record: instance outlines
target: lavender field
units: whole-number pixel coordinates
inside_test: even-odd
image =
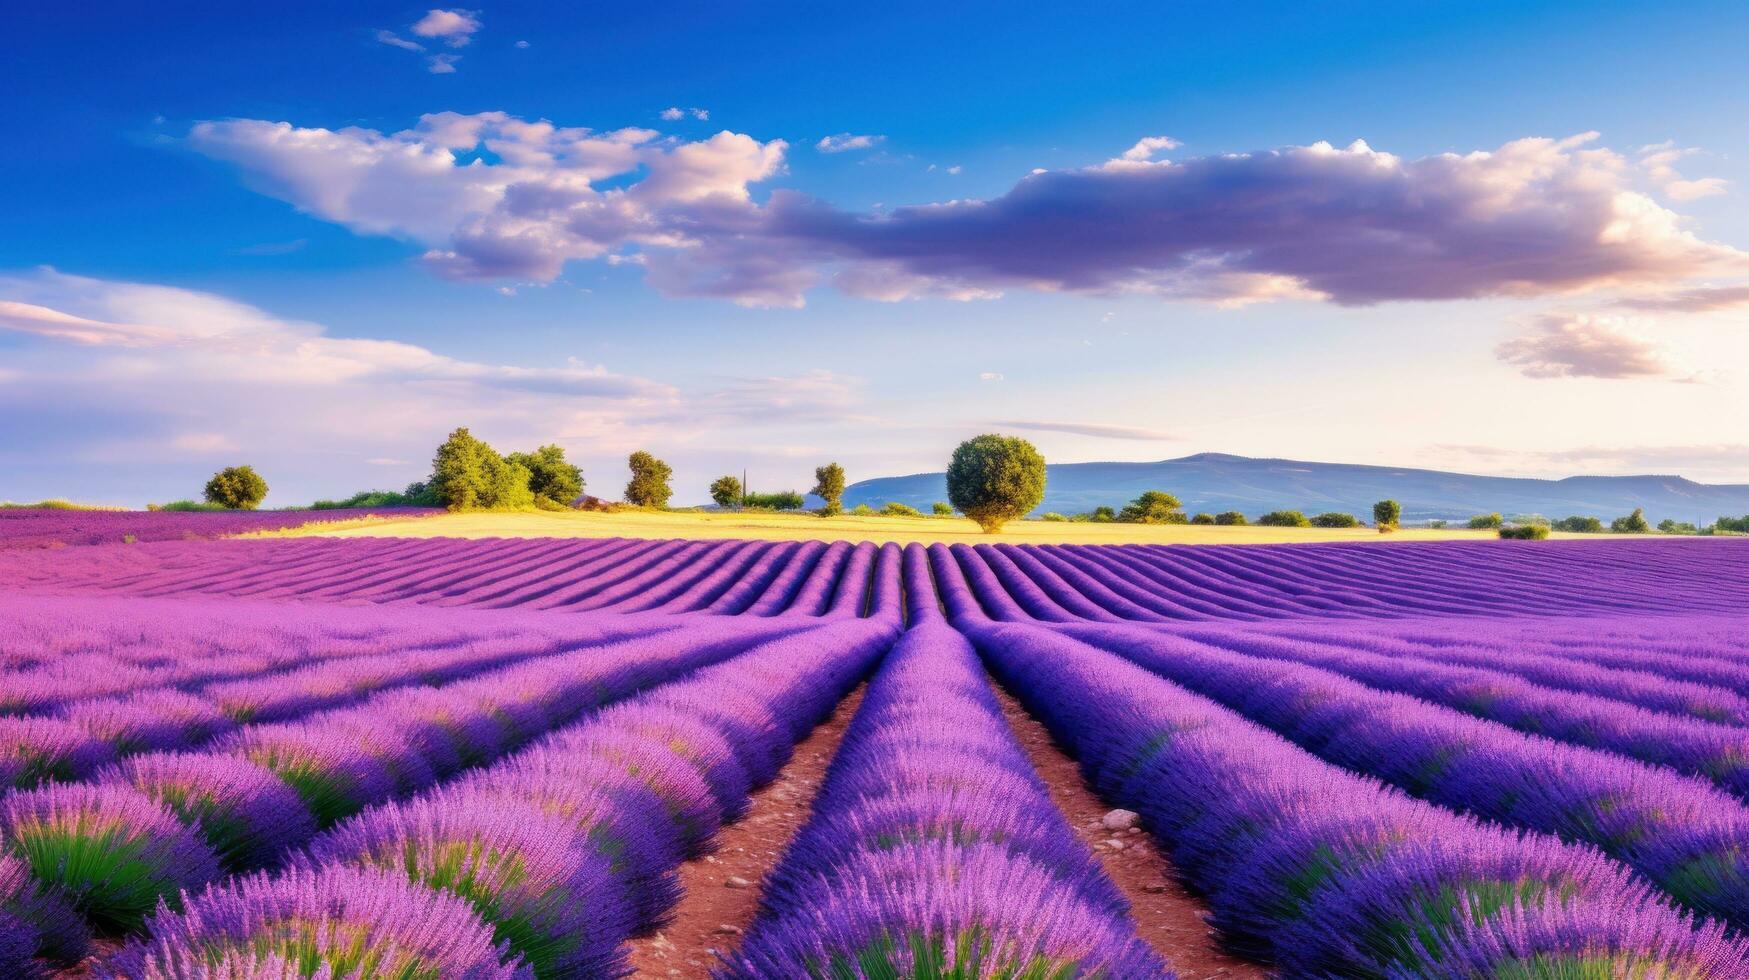
[[[0,976],[159,977],[581,977],[648,976],[1038,978],[1203,976],[1749,978],[1749,549],[1729,539],[1262,546],[886,546],[816,542],[371,539],[163,540],[0,550]],[[817,778],[793,779],[830,718],[843,721]],[[1066,791],[1096,796],[1109,822],[1090,828],[1057,804]],[[774,787],[795,785],[794,833],[770,831]],[[1170,899],[1202,935],[1159,928]],[[1016,718],[1043,724],[1055,746],[1026,742]],[[1158,855],[1152,880],[1135,875],[1137,853]]]

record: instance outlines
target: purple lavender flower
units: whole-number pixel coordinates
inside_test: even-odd
[[[325,826],[394,795],[396,776],[378,755],[360,746],[351,735],[315,725],[288,724],[244,728],[227,740],[221,750],[266,768],[291,785],[320,825]]]
[[[161,909],[147,922],[146,935],[127,945],[107,967],[112,976],[129,980],[232,977],[390,977],[471,980],[532,980],[534,970],[514,959],[464,899],[414,883],[402,873],[338,866],[319,870],[295,869],[274,877],[262,874],[234,880],[185,899],[183,912]]]
[[[143,751],[166,751],[195,746],[234,729],[236,724],[207,699],[173,689],[157,689],[117,697],[77,702],[63,709],[62,716],[94,737],[109,744],[117,753],[124,754]]]
[[[100,776],[103,780],[125,783],[164,804],[202,835],[228,871],[254,869],[274,862],[285,850],[302,844],[316,833],[315,821],[295,790],[274,773],[245,759],[230,756],[187,753],[155,753],[130,758]]]
[[[0,717],[0,772],[8,776],[10,785],[29,788],[47,780],[72,780],[84,778],[114,758],[114,749],[73,723],[62,719],[33,717]]]
[[[0,854],[0,966],[7,976],[33,976],[35,967],[28,961],[37,957],[70,964],[85,956],[91,937],[85,923],[66,901],[59,889],[33,879],[27,862],[10,854]]]
[[[218,859],[200,837],[160,803],[126,785],[106,784],[52,784],[36,790],[15,792],[0,800],[0,842],[29,865],[33,875],[66,895],[74,907],[99,930],[112,933],[133,929],[160,900],[174,897],[179,889],[196,888],[219,877]]]
[[[568,821],[504,797],[486,798],[462,790],[378,808],[333,828],[316,839],[299,862],[308,868],[340,864],[386,870],[468,901],[497,934],[541,976],[614,976],[625,969],[621,941],[634,927],[633,911],[624,885],[613,876],[608,859],[595,852]]]

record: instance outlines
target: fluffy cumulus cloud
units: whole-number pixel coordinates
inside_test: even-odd
[[[882,135],[842,133],[821,138],[815,145],[815,149],[820,153],[833,154],[851,151],[871,149],[884,141],[886,137]]]
[[[558,441],[591,464],[622,465],[625,452],[650,446],[672,455],[679,477],[701,488],[708,482],[700,457],[716,465],[726,446],[736,447],[738,465],[787,454],[742,451],[762,438],[787,438],[810,446],[821,431],[863,418],[861,381],[828,371],[748,378],[706,378],[681,386],[625,375],[569,358],[544,367],[470,361],[397,340],[337,336],[317,324],[294,320],[215,294],[180,288],[83,277],[46,269],[0,275],[0,339],[7,351],[7,367],[0,371],[0,469],[9,473],[8,493],[29,493],[27,469],[57,460],[44,476],[41,494],[65,493],[69,467],[139,478],[133,492],[151,493],[153,473],[173,471],[169,493],[183,493],[190,474],[240,455],[269,469],[282,504],[353,491],[366,484],[397,486],[420,475],[432,446],[454,425],[465,424],[504,448]]]
[[[1628,379],[1669,376],[1674,369],[1658,346],[1638,333],[1638,324],[1624,318],[1581,314],[1548,314],[1538,318],[1528,334],[1503,342],[1495,348],[1499,359],[1518,368],[1526,376],[1539,379],[1566,378]]]
[[[707,109],[698,107],[686,108],[674,106],[663,110],[660,114],[660,118],[666,121],[677,121],[690,118],[700,121],[709,121],[710,114]]]
[[[396,341],[329,336],[320,325],[277,318],[258,308],[208,293],[165,286],[108,281],[43,269],[26,275],[0,277],[0,312],[0,329],[102,350],[95,372],[117,371],[136,379],[153,376],[192,383],[204,381],[327,388],[361,381],[379,385],[460,384],[497,390],[591,398],[664,397],[673,393],[665,387],[573,361],[557,368],[531,368],[477,363],[447,357],[416,345]]]
[[[1606,288],[1668,291],[1698,278],[1749,271],[1749,254],[1704,239],[1641,188],[1647,173],[1622,155],[1594,145],[1595,136],[1520,139],[1493,150],[1405,159],[1358,142],[1340,148],[1324,143],[1253,153],[1169,159],[1170,137],[1147,137],[1105,164],[1079,169],[1032,172],[1000,196],[853,213],[787,188],[756,198],[753,190],[782,173],[787,144],[727,131],[689,142],[639,128],[601,132],[491,113],[429,115],[407,131],[307,128],[256,120],[207,121],[194,127],[189,143],[203,153],[236,163],[256,186],[320,217],[364,233],[396,235],[425,245],[427,263],[449,278],[552,280],[570,260],[637,258],[652,285],[666,294],[717,297],[755,306],[801,306],[807,291],[827,281],[850,295],[885,301],[920,298],[983,299],[1014,289],[1097,294],[1140,294],[1229,305],[1297,298],[1348,304],[1567,293]]]
[[[1684,202],[1723,193],[1728,189],[1728,182],[1720,178],[1685,179],[1676,169],[1675,165],[1678,160],[1699,152],[1696,148],[1677,147],[1673,141],[1662,142],[1641,148],[1639,163],[1666,196],[1674,201]]]
[[[411,32],[417,36],[441,41],[452,47],[463,47],[470,43],[473,35],[483,27],[477,12],[460,9],[431,9],[410,27]]]

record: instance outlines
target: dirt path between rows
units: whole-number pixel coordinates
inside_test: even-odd
[[[717,951],[731,952],[758,909],[762,878],[775,866],[785,846],[808,819],[813,799],[865,690],[860,687],[839,704],[833,714],[798,745],[793,756],[774,781],[753,793],[747,816],[719,832],[717,852],[682,865],[679,876],[684,890],[670,925],[655,934],[632,941],[630,961],[637,977],[704,979],[718,960]],[[730,878],[747,883],[742,887],[729,887]]]
[[[1207,908],[1172,877],[1170,864],[1146,832],[1114,832],[1105,828],[1101,820],[1112,808],[1087,787],[1074,761],[1054,744],[1047,729],[998,686],[997,694],[1009,724],[1047,786],[1052,799],[1084,841],[1095,850],[1105,870],[1132,905],[1139,937],[1164,956],[1182,980],[1205,980],[1209,978],[1266,978],[1266,968],[1228,953],[1220,947],[1215,931],[1201,918]]]

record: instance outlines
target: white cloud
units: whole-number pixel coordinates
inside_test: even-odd
[[[690,108],[670,107],[659,113],[661,119],[668,121],[677,121],[689,117],[701,121],[706,121],[711,117],[708,109],[697,107]]]
[[[882,135],[841,133],[821,138],[814,146],[818,152],[830,154],[859,150],[869,149],[885,141],[886,137]]]
[[[430,56],[427,60],[427,69],[430,74],[450,74],[457,72],[456,64],[461,59],[459,55],[448,53],[438,53]]]
[[[1005,374],[998,372],[986,371],[979,374],[980,381],[993,382],[1005,380]]]
[[[164,286],[106,281],[43,269],[26,275],[0,277],[0,296],[21,296],[0,301],[0,328],[96,349],[151,353],[109,362],[136,377],[155,376],[326,388],[358,381],[391,384],[456,383],[502,391],[566,394],[577,397],[661,397],[672,393],[665,386],[609,373],[604,368],[573,362],[561,367],[529,368],[462,361],[399,341],[333,337],[317,324],[280,319],[252,306],[207,293]]]
[[[390,30],[378,30],[373,33],[377,41],[383,44],[410,51],[421,52],[425,50],[424,46],[416,42],[405,39]]]
[[[412,25],[411,32],[417,36],[441,40],[452,47],[461,47],[470,43],[472,35],[480,30],[482,25],[477,12],[460,9],[433,9]]]
[[[695,232],[756,217],[748,186],[780,171],[787,144],[726,132],[692,142],[662,141],[653,130],[631,128],[605,132],[522,120],[503,113],[425,115],[414,129],[392,134],[358,128],[331,130],[252,120],[203,121],[192,129],[188,142],[202,153],[238,164],[256,186],[312,214],[363,233],[392,235],[427,245],[426,264],[448,278],[551,282],[569,259],[600,259],[627,246],[687,250],[706,244]],[[476,150],[491,152],[498,163],[463,162],[462,156]],[[594,183],[635,175],[636,181],[599,190]]]
[[[517,49],[528,49],[531,43],[526,40],[517,40],[514,45]]]
[[[1699,152],[1697,148],[1677,147],[1673,140],[1641,147],[1639,164],[1651,180],[1659,184],[1665,196],[1674,201],[1684,202],[1723,193],[1728,189],[1728,182],[1720,178],[1685,179],[1675,168],[1676,161]]]
[[[1580,314],[1549,314],[1539,317],[1530,333],[1501,343],[1495,348],[1499,360],[1518,367],[1525,376],[1542,379],[1563,378],[1627,379],[1670,376],[1675,369],[1658,346],[1638,333],[1639,324],[1626,318]]]
[[[1042,431],[1111,439],[1139,441],[1178,441],[1180,437],[1164,430],[1142,427],[1112,424],[1057,421],[1003,420],[993,424],[1003,427],[1035,431]]]
[[[726,131],[689,142],[640,128],[602,132],[486,112],[431,114],[405,132],[310,128],[256,120],[202,122],[189,135],[195,150],[239,164],[250,183],[308,212],[363,233],[394,235],[426,246],[426,264],[448,278],[551,282],[570,261],[642,255],[648,283],[665,294],[724,298],[746,306],[800,307],[808,291],[825,281],[852,295],[886,301],[915,298],[984,299],[1015,289],[1102,295],[1135,294],[1229,306],[1294,299],[1359,306],[1394,301],[1572,294],[1601,289],[1676,290],[1701,277],[1744,275],[1749,253],[1696,236],[1684,217],[1631,187],[1632,165],[1587,134],[1565,139],[1522,138],[1490,151],[1403,159],[1356,141],[1343,149],[1322,143],[1257,153],[1155,161],[1165,136],[1140,139],[1129,158],[1081,169],[1034,172],[999,197],[852,212],[783,188],[756,203],[752,186],[783,174],[787,144]],[[846,134],[821,140],[822,148],[843,149],[860,138]]]
[[[210,471],[215,454],[257,464],[275,486],[275,503],[293,503],[416,478],[434,445],[459,424],[506,450],[558,441],[587,467],[612,465],[589,473],[591,491],[614,498],[625,453],[640,447],[655,450],[676,465],[676,485],[697,498],[731,453],[737,466],[783,455],[769,446],[820,444],[819,437],[861,417],[862,381],[829,371],[749,378],[707,378],[683,389],[568,359],[537,367],[463,360],[399,340],[336,336],[319,325],[285,318],[223,296],[173,287],[80,277],[48,269],[0,274],[0,332],[13,334],[0,375],[0,468],[16,487],[25,486],[21,465],[40,456],[20,434],[57,448],[54,471],[30,463],[51,483],[81,469],[128,475],[133,494],[175,494]]]
[[[1182,145],[1178,140],[1164,136],[1144,137],[1122,153],[1117,162],[1143,163],[1152,161],[1155,154],[1161,151],[1174,149]]]
[[[1723,286],[1700,286],[1674,292],[1627,297],[1617,302],[1618,306],[1640,310],[1685,313],[1698,313],[1731,310],[1749,307],[1749,283]]]

